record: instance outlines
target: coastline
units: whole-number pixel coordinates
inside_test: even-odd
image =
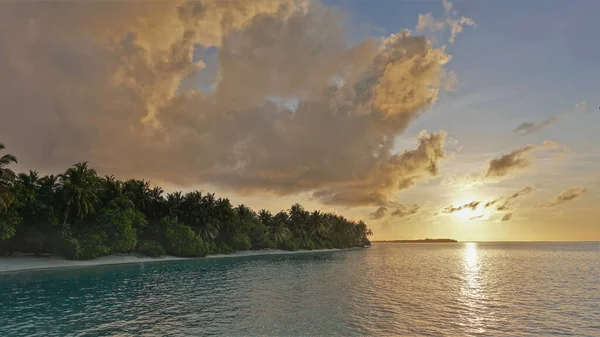
[[[326,249],[304,250],[291,251],[271,249],[248,251],[240,251],[229,254],[214,254],[203,257],[192,258],[171,256],[157,257],[149,257],[134,253],[130,254],[110,255],[91,260],[69,260],[61,256],[54,255],[50,256],[36,256],[28,255],[6,256],[0,257],[0,274],[12,272],[50,269],[61,268],[85,267],[109,265],[156,262],[204,259],[212,259],[270,255],[304,254],[308,253],[331,252],[355,249],[356,248],[349,248],[347,249]]]

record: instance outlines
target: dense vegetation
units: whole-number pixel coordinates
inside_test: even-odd
[[[177,192],[167,194],[159,187],[151,187],[150,182],[136,179],[120,181],[111,176],[100,177],[87,163],[79,163],[57,176],[52,175],[40,177],[36,171],[16,175],[8,166],[17,161],[13,155],[0,156],[0,253],[24,252],[38,254],[57,253],[71,259],[90,259],[113,253],[137,252],[151,256],[173,255],[193,257],[216,253],[229,253],[242,250],[276,248],[287,250],[329,248],[343,248],[370,245],[368,238],[371,233],[364,222],[349,221],[342,216],[315,211],[310,213],[297,203],[286,212],[282,211],[274,215],[264,209],[257,213],[243,205],[233,207],[229,200],[196,191],[185,194]],[[0,151],[5,147],[0,143]]]

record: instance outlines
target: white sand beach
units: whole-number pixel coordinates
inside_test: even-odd
[[[171,261],[193,259],[209,259],[222,258],[241,257],[265,255],[302,254],[324,252],[339,251],[342,249],[330,249],[308,250],[290,251],[266,249],[265,250],[247,251],[236,252],[228,255],[222,254],[209,255],[202,258],[190,258],[170,256],[166,256],[158,258],[149,257],[134,253],[130,254],[113,255],[105,256],[92,260],[86,260],[82,261],[76,260],[69,260],[60,256],[44,256],[20,255],[0,257],[0,273],[29,270],[74,267],[83,267],[103,265],[138,263],[165,261]]]

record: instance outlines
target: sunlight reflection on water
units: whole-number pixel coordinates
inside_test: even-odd
[[[330,336],[539,336],[566,335],[596,337],[600,328],[600,248],[597,243],[459,243],[455,244],[376,244],[370,249],[338,252],[208,260],[196,260],[0,274],[0,336],[145,336],[295,336],[299,335]]]
[[[477,243],[470,242],[464,245],[464,280],[466,281],[461,289],[461,301],[464,307],[463,322],[470,333],[485,333],[484,327],[485,319],[483,315],[486,309],[484,304],[485,294],[482,287],[480,271],[481,267],[478,260],[478,254]]]

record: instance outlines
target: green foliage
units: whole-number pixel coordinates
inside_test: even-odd
[[[224,243],[222,243],[218,245],[215,251],[216,254],[231,254],[235,251],[234,250]]]
[[[343,248],[370,245],[368,238],[372,233],[363,221],[355,222],[334,214],[307,211],[299,204],[292,205],[289,210],[273,214],[266,210],[256,212],[244,205],[234,207],[227,198],[217,198],[214,194],[194,191],[183,194],[179,191],[166,194],[161,188],[148,181],[132,179],[121,181],[112,176],[101,177],[85,162],[76,164],[61,174],[40,177],[36,170],[16,175],[9,167],[17,159],[10,155],[2,155],[0,159],[0,244],[2,252],[49,253],[58,253],[70,259],[91,259],[111,253],[127,253],[135,251],[152,256],[172,255],[195,257],[212,253],[229,254],[239,250],[277,248],[288,250],[330,248]],[[0,143],[0,151],[5,149]]]
[[[110,247],[112,252],[123,253],[133,252],[137,244],[137,228],[142,228],[146,226],[147,222],[140,211],[132,209],[127,209],[123,210],[116,208],[105,208],[97,215],[96,220],[98,227],[103,228],[105,233],[107,234]]]
[[[11,205],[14,200],[12,188],[15,176],[14,172],[7,167],[9,165],[12,163],[16,163],[17,159],[13,155],[9,154],[4,155],[0,156],[0,213],[6,209]],[[8,236],[8,234],[12,231],[6,228],[4,236]],[[5,146],[0,142],[0,151],[4,150]]]
[[[9,239],[14,236],[16,232],[16,227],[22,222],[22,218],[15,209],[11,208],[6,211],[0,213],[0,240],[5,240]]]
[[[161,257],[166,255],[165,249],[163,247],[159,242],[150,240],[145,240],[147,241],[141,241],[139,245],[138,246],[137,251],[140,253],[150,257]]]
[[[266,237],[264,241],[264,248],[269,249],[276,249],[277,247],[277,246],[276,242],[268,237]]]
[[[198,257],[205,256],[208,252],[208,247],[199,236],[197,236],[189,226],[181,224],[174,224],[170,223],[166,229],[165,234],[167,244],[166,248],[168,253],[175,256],[188,257]]]
[[[79,241],[81,244],[81,252],[77,259],[86,260],[92,259],[109,254],[111,250],[110,247],[105,244],[106,240],[106,234],[102,232],[99,233],[91,234],[83,236]]]
[[[77,260],[81,258],[82,250],[80,242],[76,239],[72,237],[70,233],[64,232],[66,233],[61,234],[60,241],[58,248],[58,253],[67,258],[73,260]]]
[[[231,246],[234,250],[243,251],[248,250],[252,248],[252,244],[249,237],[247,235],[243,234],[236,234],[232,239],[230,244]]]
[[[279,248],[290,251],[295,251],[299,249],[299,245],[291,238],[287,238],[287,239],[281,242]]]

